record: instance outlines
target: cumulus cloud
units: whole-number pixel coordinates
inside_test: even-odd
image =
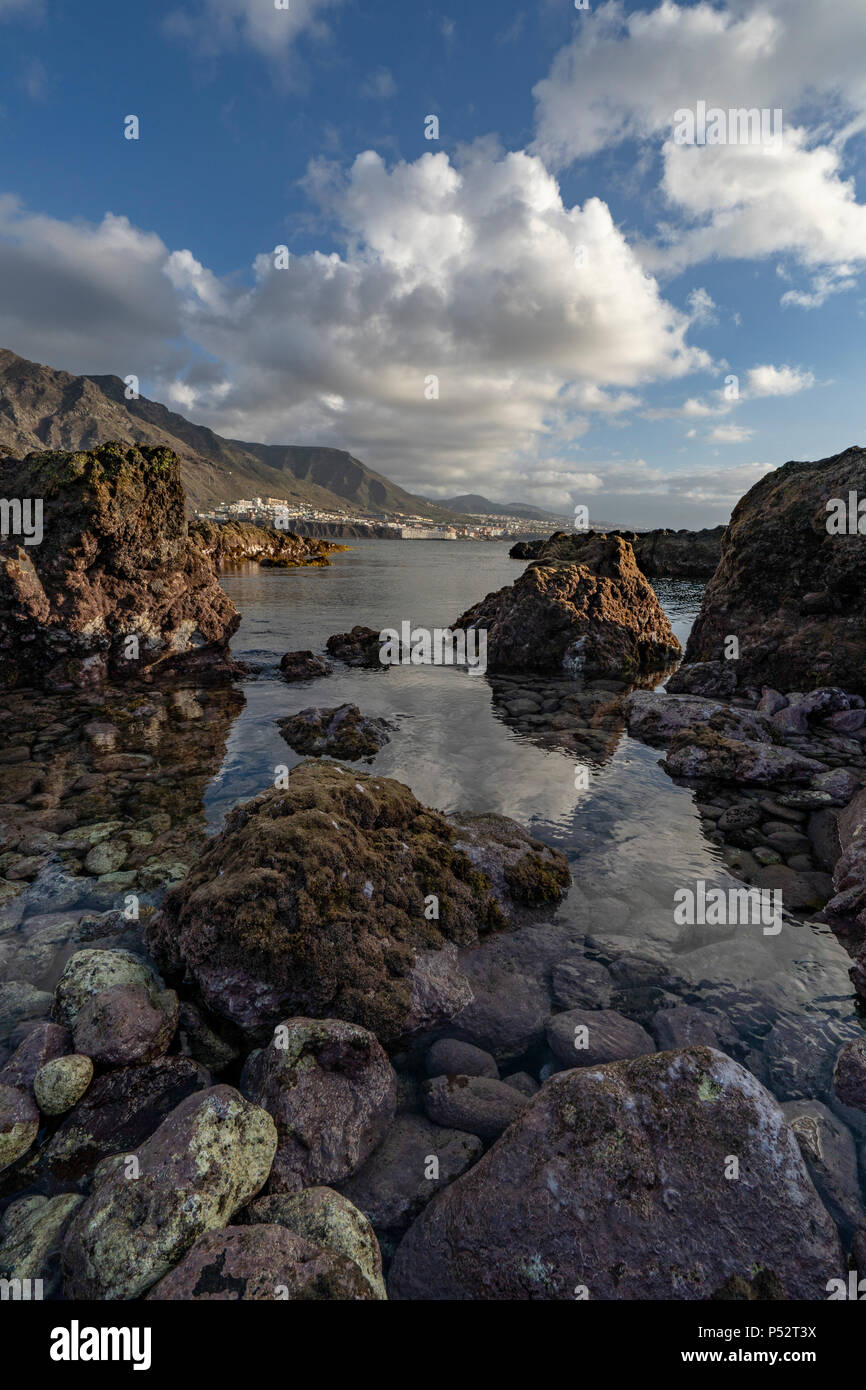
[[[287,269],[277,269],[273,250],[262,250],[246,280],[217,276],[188,248],[170,249],[157,237],[112,214],[96,227],[31,214],[10,198],[0,201],[0,274],[10,290],[0,307],[0,334],[15,350],[72,370],[138,375],[158,398],[175,400],[190,416],[234,437],[280,442],[316,441],[346,447],[407,486],[459,490],[468,479],[501,495],[518,478],[544,471],[555,453],[568,458],[594,415],[615,417],[639,405],[642,385],[710,367],[708,355],[687,341],[690,318],[665,300],[599,198],[569,207],[540,159],[523,153],[500,154],[485,146],[468,151],[459,166],[441,152],[390,167],[368,150],[347,171],[316,165],[307,187],[340,224],[344,251],[293,256]]]
[[[548,76],[536,86],[537,134],[534,149],[555,167],[632,139],[660,144],[663,161],[662,191],[681,220],[656,246],[645,249],[648,266],[674,271],[710,258],[788,255],[815,272],[807,289],[787,291],[783,303],[811,307],[845,284],[866,259],[866,208],[859,204],[843,164],[845,143],[866,125],[866,71],[861,60],[866,41],[866,6],[859,3],[818,3],[814,0],[730,0],[727,5],[663,3],[627,14],[619,0],[612,0],[582,17],[572,42],[558,53]],[[748,145],[679,145],[672,140],[675,112],[693,108],[699,98],[709,107],[783,110],[783,139],[775,151]],[[816,100],[822,105],[822,125],[809,124]]]
[[[750,396],[788,396],[813,387],[816,378],[811,372],[785,365],[777,367],[770,363],[752,368],[748,375],[748,392]]]

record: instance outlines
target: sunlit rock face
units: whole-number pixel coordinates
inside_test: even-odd
[[[49,452],[0,462],[0,491],[5,499],[22,504],[22,524],[16,531],[17,512],[11,512],[0,545],[0,686],[62,690],[91,687],[105,681],[226,680],[236,673],[227,648],[241,618],[220,586],[214,561],[188,536],[179,457],[167,449],[106,444],[95,450],[76,453]],[[29,536],[23,520],[30,517]]]
[[[650,670],[662,670],[680,655],[680,645],[649,582],[638,568],[632,547],[620,537],[598,535],[581,548],[579,563],[553,558],[533,562],[515,583],[487,596],[457,619],[454,628],[487,631],[487,667],[493,671],[523,670],[597,677],[634,678]]]

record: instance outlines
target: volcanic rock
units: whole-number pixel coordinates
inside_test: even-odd
[[[661,669],[677,659],[681,648],[650,584],[638,568],[631,546],[620,538],[598,536],[584,546],[579,563],[534,561],[513,584],[493,593],[463,614],[452,627],[487,631],[487,665],[490,670],[534,670],[542,672],[580,674],[588,678],[610,676],[635,677],[647,671]]]

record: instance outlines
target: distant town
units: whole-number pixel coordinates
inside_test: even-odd
[[[259,496],[220,505],[210,510],[195,512],[197,519],[217,521],[242,521],[303,534],[306,527],[329,528],[355,527],[362,533],[368,527],[379,537],[407,540],[461,540],[494,541],[549,535],[556,525],[549,519],[529,519],[498,514],[471,516],[449,525],[438,524],[423,516],[392,512],[376,518],[366,514],[328,511],[310,506],[299,506],[281,498]]]

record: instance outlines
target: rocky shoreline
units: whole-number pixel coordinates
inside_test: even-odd
[[[437,811],[398,780],[337,762],[375,754],[394,727],[350,704],[307,707],[281,722],[286,741],[312,756],[230,811],[220,832],[208,838],[201,809],[204,784],[220,770],[241,692],[201,681],[193,650],[185,684],[141,691],[112,682],[112,626],[107,623],[93,676],[51,693],[12,687],[4,698],[0,875],[0,1278],[41,1279],[48,1299],[548,1300],[817,1299],[866,1258],[866,1033],[852,1012],[769,1014],[757,992],[690,978],[677,921],[647,921],[642,938],[617,936],[639,905],[587,895],[564,854],[506,815]],[[671,782],[692,796],[707,840],[735,884],[780,896],[779,931],[794,917],[844,942],[855,990],[866,1000],[866,694],[851,673],[863,600],[859,551],[824,548],[820,502],[827,485],[866,483],[861,450],[815,465],[786,465],[739,504],[684,662],[661,689],[680,644],[623,536],[557,540],[516,583],[485,597],[458,621],[488,632],[491,708],[514,737],[602,772],[626,735],[656,751]],[[155,668],[189,593],[204,592],[225,623],[212,648],[226,663],[234,610],[213,575],[257,539],[174,529],[148,565],[107,540],[137,537],[126,503],[147,480],[165,525],[177,502],[171,458],[112,451],[75,457],[67,528],[82,556],[99,555],[98,590],[152,603]],[[780,517],[790,505],[813,520],[785,556],[800,615],[804,582],[842,595],[823,615],[841,628],[818,662],[812,625],[779,636],[775,588],[753,595],[736,657],[708,645],[710,632],[736,635],[740,573]],[[79,670],[93,627],[58,622],[62,584],[77,592],[61,542],[33,567],[49,603],[4,628],[8,659],[55,627],[77,635]],[[359,626],[327,639],[328,654],[367,683],[382,681],[376,629]],[[281,676],[292,683],[334,675],[314,651],[285,652]],[[171,574],[201,575],[178,609],[158,606]],[[737,922],[708,920],[709,940],[736,950]],[[772,950],[777,918],[755,924]],[[21,558],[10,559],[22,609]],[[732,1156],[748,1181],[730,1181]]]

